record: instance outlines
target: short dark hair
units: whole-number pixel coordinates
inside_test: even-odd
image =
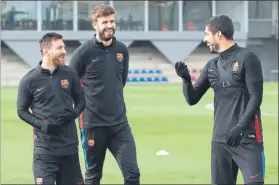
[[[218,32],[219,31],[229,40],[233,40],[234,32],[234,26],[232,20],[228,16],[224,15],[217,15],[210,18],[206,21],[205,25],[209,27],[210,31],[214,34]]]
[[[115,9],[112,6],[104,4],[100,4],[100,5],[95,6],[92,11],[91,14],[93,23],[94,22],[96,22],[99,17],[112,15],[116,13]]]
[[[46,46],[50,44],[53,40],[58,40],[63,39],[63,36],[57,33],[53,32],[48,32],[50,33],[47,33],[39,40],[41,53],[42,53],[42,49]]]

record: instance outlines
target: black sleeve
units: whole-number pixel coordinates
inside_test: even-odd
[[[39,126],[39,122],[43,121],[39,119],[38,119],[32,114],[30,113],[29,109],[31,105],[33,97],[29,89],[29,82],[27,77],[25,75],[21,80],[19,84],[18,90],[17,101],[17,113],[20,118],[21,119],[27,123],[32,126],[40,129]]]
[[[85,100],[83,88],[82,88],[80,83],[79,78],[75,71],[73,71],[72,90],[71,88],[72,96],[72,97],[74,101],[74,110],[76,114],[75,120],[77,118],[84,109],[85,107]]]
[[[86,63],[86,59],[87,47],[84,45],[82,45],[78,47],[73,53],[71,57],[71,59],[69,63],[69,66],[75,70],[79,77],[79,78],[83,75],[85,66],[84,65],[85,61]]]
[[[126,48],[125,59],[124,57],[123,66],[123,70],[122,79],[123,87],[125,86],[127,79],[129,67],[129,53],[128,48]]]
[[[194,105],[199,102],[199,101],[206,92],[210,87],[210,86],[207,75],[208,67],[209,62],[203,69],[200,75],[194,85],[194,87],[191,81],[192,80],[186,81],[187,80],[183,79],[183,93],[186,100],[189,105]]]
[[[237,125],[245,129],[245,127],[249,124],[249,120],[251,120],[256,114],[259,109],[262,102],[263,90],[263,76],[261,63],[259,59],[255,54],[251,53],[249,53],[245,58],[244,62],[245,76],[245,80],[247,89],[249,93],[250,98],[247,105],[245,112]]]

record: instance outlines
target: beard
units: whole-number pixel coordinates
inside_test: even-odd
[[[212,51],[212,53],[217,52],[218,54],[219,48],[220,48],[218,43],[213,44],[209,44],[208,42],[207,46],[209,47],[211,53]]]
[[[115,31],[115,29],[113,28],[105,28],[104,30],[100,31],[99,32],[100,38],[101,40],[106,42],[112,39],[114,35]],[[107,34],[104,32],[109,31],[111,30],[113,32],[109,34],[107,32]]]
[[[52,56],[52,60],[51,61],[54,66],[61,66],[65,65],[65,54],[61,54],[57,55],[56,54],[53,58]]]

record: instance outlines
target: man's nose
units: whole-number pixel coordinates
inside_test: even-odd
[[[203,42],[206,43],[207,43],[207,41],[205,37],[204,36]]]
[[[65,49],[66,48],[63,48],[62,53],[65,54],[67,53]]]

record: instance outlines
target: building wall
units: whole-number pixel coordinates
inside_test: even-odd
[[[228,14],[232,19],[235,26],[235,41],[242,46],[247,46],[247,39],[256,40],[262,39],[269,40],[274,34],[275,10],[278,16],[278,9],[274,9],[274,1],[237,1],[233,2],[223,1],[161,1],[159,2],[151,1],[47,1],[8,1],[2,1],[1,11],[2,13],[1,26],[2,30],[1,37],[2,41],[10,48],[31,67],[35,66],[40,57],[38,41],[43,34],[50,31],[55,31],[62,34],[65,40],[75,40],[81,43],[88,39],[90,39],[95,32],[91,25],[91,20],[90,16],[92,8],[95,4],[103,3],[113,5],[117,10],[116,16],[117,26],[116,37],[128,46],[138,40],[148,40],[171,62],[183,59],[190,55],[200,44],[203,38],[204,26],[205,21],[213,15],[220,14]],[[276,53],[269,53],[268,58],[264,57],[263,61],[273,64],[277,62]],[[253,49],[262,47],[266,45],[253,43],[248,46]],[[276,51],[276,45],[271,45]],[[257,49],[257,53],[262,52]],[[265,56],[261,53],[260,57]]]
[[[161,1],[157,2],[153,1],[95,1],[91,2],[83,1],[57,1],[53,2],[43,1],[29,1],[27,6],[20,6],[17,2],[9,1],[5,1],[3,8],[3,17],[7,17],[1,20],[2,31],[2,40],[13,50],[27,63],[32,67],[36,64],[39,57],[39,52],[34,52],[30,53],[29,50],[34,51],[38,50],[38,41],[43,33],[54,30],[62,34],[65,40],[77,40],[82,43],[86,40],[91,38],[94,33],[94,29],[92,28],[90,16],[93,6],[100,3],[112,4],[116,9],[117,30],[116,37],[128,46],[134,41],[141,40],[150,40],[171,63],[185,58],[202,42],[205,22],[208,18],[217,13],[220,9],[229,11],[229,8],[218,2],[206,1],[197,2],[193,1]],[[233,17],[233,19],[242,29],[237,29],[235,39],[244,46],[246,45],[247,33],[246,29],[248,22],[245,22],[246,19],[241,19]],[[246,7],[247,2],[240,2],[234,5],[234,9],[241,11]],[[199,16],[192,16],[199,11]]]
[[[93,6],[100,3],[111,4],[117,9],[116,18],[119,29],[123,30],[146,31],[193,31],[197,30],[202,31],[204,30],[204,22],[211,16],[217,14],[226,14],[232,17],[233,20],[237,26],[237,30],[240,31],[240,27],[242,32],[248,32],[245,28],[247,24],[248,14],[244,10],[248,9],[248,1],[229,2],[215,1],[24,1],[2,1],[2,16],[1,25],[3,30],[25,29],[42,31],[40,30],[71,30],[75,31],[80,30],[92,30],[90,17]],[[24,21],[25,24],[18,24]],[[15,24],[12,24],[13,20],[15,20]],[[236,14],[233,12],[239,12]]]

